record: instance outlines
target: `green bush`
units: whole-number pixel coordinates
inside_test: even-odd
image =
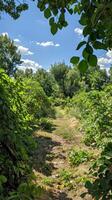
[[[88,190],[88,191],[92,196],[94,199],[99,200],[99,199],[104,200],[112,199],[112,143],[108,143],[103,150],[100,156],[95,162],[91,168],[90,174],[91,173],[94,177],[94,181],[87,181],[85,185]]]
[[[100,146],[104,145],[111,139],[112,131],[112,117],[111,113],[112,103],[112,91],[111,93],[112,86],[108,86],[102,91],[98,91],[94,90],[90,92],[82,92],[76,96],[72,99],[71,103],[75,108],[77,105],[81,113],[81,119],[83,127],[83,129],[85,133],[85,137],[84,139],[86,144],[89,145],[95,145]]]
[[[5,74],[3,70],[0,69],[0,125],[1,123],[0,130],[0,196],[0,200],[9,199],[28,199],[25,195],[29,194],[29,188],[36,188],[31,179],[32,173],[32,165],[30,161],[30,157],[36,145],[33,138],[32,132],[31,125],[33,118],[33,116],[28,112],[27,105],[25,101],[26,87],[16,80],[12,78]],[[21,184],[25,182],[23,193],[20,196],[20,192],[23,185]],[[34,198],[33,189],[31,193],[29,199],[35,199]]]
[[[38,82],[30,78],[27,78],[23,80],[23,83],[26,89],[25,91],[25,95],[24,97],[28,110],[29,114],[33,116],[33,120],[35,121],[35,119],[39,119],[43,117],[54,117],[55,113],[53,109],[52,108],[50,100],[48,98],[45,93],[43,89]]]

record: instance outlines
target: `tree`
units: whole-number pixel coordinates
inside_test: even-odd
[[[66,92],[65,83],[66,76],[69,70],[69,68],[66,64],[65,66],[65,63],[60,63],[52,65],[51,66],[51,70],[50,70],[54,77],[60,88],[60,92],[64,94],[64,96],[66,96]]]
[[[26,68],[25,71],[25,76],[28,77],[32,77],[33,73],[33,72],[32,68]]]
[[[93,89],[96,90],[102,90],[102,87],[106,85],[109,81],[109,77],[105,69],[100,69],[100,67],[98,66],[94,67],[89,67],[85,74],[83,75],[83,79],[86,85],[87,92],[88,91],[89,91]]]
[[[66,76],[65,82],[66,94],[67,97],[73,97],[74,94],[78,92],[81,87],[81,79],[80,75],[79,70],[78,71],[76,67],[74,67],[74,68],[69,70]]]
[[[0,38],[0,68],[3,68],[8,75],[13,75],[16,69],[17,65],[21,64],[21,56],[19,52],[18,51],[17,45],[16,47],[14,43],[14,42],[10,40],[10,39],[6,34],[5,36],[1,35]]]
[[[38,69],[34,76],[35,77],[35,81],[36,79],[40,84],[47,96],[51,96],[54,90],[54,84],[56,84],[56,83],[52,75],[44,69]]]

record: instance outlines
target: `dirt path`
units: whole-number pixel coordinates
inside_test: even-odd
[[[56,119],[52,121],[55,127],[53,131],[52,132],[48,132],[44,131],[41,130],[35,133],[36,138],[38,143],[38,147],[33,159],[34,165],[34,171],[37,177],[37,182],[42,185],[42,186],[45,190],[45,192],[41,199],[42,200],[79,200],[83,199],[87,200],[91,200],[91,198],[87,194],[86,197],[80,197],[81,194],[86,191],[84,187],[84,181],[83,179],[87,177],[87,173],[89,168],[89,164],[82,164],[78,167],[71,167],[68,157],[70,150],[75,147],[79,148],[84,149],[86,148],[82,141],[82,135],[78,129],[79,129],[79,122],[75,118],[68,116],[64,114],[61,110],[57,115]]]

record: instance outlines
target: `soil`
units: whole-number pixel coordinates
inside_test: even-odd
[[[35,132],[35,138],[37,141],[37,149],[33,158],[34,167],[34,172],[37,178],[37,184],[40,184],[44,189],[43,195],[42,196],[39,200],[83,200],[81,199],[88,200],[92,200],[92,197],[88,194],[86,189],[84,185],[84,180],[88,178],[90,174],[88,174],[90,166],[90,162],[83,163],[78,166],[71,166],[69,160],[69,153],[71,149],[76,148],[85,150],[85,149],[93,153],[93,152],[97,154],[97,151],[94,150],[84,145],[83,140],[83,133],[81,133],[79,120],[66,114],[63,110],[59,110],[56,119],[53,120],[53,127],[52,131],[48,131],[40,130]],[[60,175],[62,171],[67,171],[67,172],[72,174],[72,176],[68,181],[66,180]],[[81,195],[85,193],[85,196]]]

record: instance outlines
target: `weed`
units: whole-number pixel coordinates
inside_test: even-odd
[[[61,181],[63,186],[65,187],[69,187],[67,188],[71,189],[73,188],[73,180],[72,179],[73,177],[71,172],[67,170],[63,169],[64,170],[61,170],[59,175],[60,179],[60,181]]]
[[[81,150],[74,149],[70,151],[69,156],[69,160],[70,164],[74,166],[74,165],[78,165],[77,166],[82,163],[89,160],[91,158],[91,154],[86,151],[82,150]]]
[[[54,182],[53,179],[54,178],[49,177],[45,177],[44,179],[43,177],[42,183],[46,185],[52,186],[53,182]]]

